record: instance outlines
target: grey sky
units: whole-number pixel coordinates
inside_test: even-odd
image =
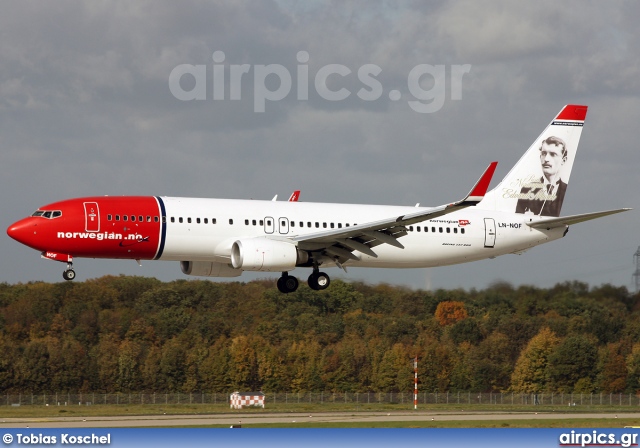
[[[294,189],[302,189],[302,201],[414,205],[437,205],[461,198],[492,159],[500,161],[493,186],[506,173],[565,103],[588,104],[589,110],[562,215],[638,205],[637,123],[640,116],[640,32],[636,23],[640,8],[635,2],[512,2],[506,1],[356,2],[302,2],[284,0],[255,2],[153,1],[79,2],[3,2],[0,24],[0,177],[4,228],[46,203],[70,197],[131,194],[269,199],[277,193],[283,201]],[[496,279],[545,286],[566,280],[631,286],[632,256],[640,242],[636,232],[637,212],[633,211],[572,227],[565,239],[516,255],[464,265],[423,270],[328,270],[332,277],[415,286],[482,288]],[[267,102],[265,113],[254,113],[253,70],[243,78],[242,100],[212,100],[213,51],[224,51],[226,64],[281,64],[294,78],[290,94],[281,101]],[[0,238],[2,281],[61,281],[62,264],[39,259],[39,254],[6,237]],[[445,65],[447,83],[443,108],[425,115],[411,110],[407,78],[412,69],[420,64]],[[100,261],[78,259],[75,264],[79,279],[122,273],[159,277],[164,280],[183,278],[177,263],[160,262]],[[207,100],[179,101],[169,91],[169,74],[179,64],[207,65]],[[332,75],[327,84],[332,90],[347,89],[352,94],[344,101],[326,101],[315,91],[314,75],[327,64],[341,64],[352,70],[349,76]],[[376,101],[363,101],[355,94],[362,86],[356,71],[367,63],[383,69],[377,77],[384,92]],[[309,100],[296,99],[297,52],[308,52]],[[462,79],[462,100],[452,100],[449,79],[452,65],[472,65]],[[389,91],[398,89],[402,99],[390,101]],[[295,274],[305,280],[309,272],[300,268]],[[274,91],[278,86],[273,77],[266,84]],[[182,78],[185,89],[194,80]],[[430,88],[427,75],[421,85]]]

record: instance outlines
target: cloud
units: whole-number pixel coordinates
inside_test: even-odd
[[[255,2],[161,1],[13,2],[0,15],[0,148],[0,177],[6,226],[41,205],[62,198],[98,194],[152,194],[270,199],[276,192],[283,197],[300,188],[303,201],[435,205],[457,199],[491,160],[500,160],[497,177],[503,176],[564,103],[588,103],[590,110],[566,203],[568,213],[637,205],[634,167],[638,164],[635,129],[640,110],[638,29],[635,22],[640,7],[633,3],[534,2],[514,3],[500,0],[478,3],[472,1],[380,3],[280,1]],[[534,250],[521,257],[433,270],[431,277],[434,287],[486,285],[498,277],[516,283],[559,281],[566,277],[627,284],[631,266],[615,273],[591,274],[598,266],[615,265],[636,236],[629,217],[576,226],[563,241]],[[443,107],[435,113],[421,115],[410,108],[409,72],[420,64],[442,65],[446,69]],[[0,242],[5,258],[3,269],[6,281],[41,279],[58,281],[58,265],[38,262],[37,254],[4,237]],[[267,102],[264,114],[254,112],[255,65],[283,65],[292,75],[291,90],[284,100]],[[179,64],[206,65],[208,97],[203,101],[179,101],[169,92],[169,74]],[[333,90],[346,89],[352,94],[344,101],[328,101],[315,90],[315,75],[327,64],[339,64],[351,70],[348,76],[330,75],[326,84]],[[352,276],[424,286],[424,271],[357,271]],[[379,66],[380,99],[364,101],[356,95],[364,85],[357,72],[365,63]],[[226,100],[213,101],[213,51],[225,52]],[[586,263],[565,262],[566,274],[536,274],[541,258],[592,257],[607,253]],[[96,263],[79,261],[80,278],[111,272],[131,272],[129,263]],[[252,68],[242,79],[241,100],[229,100],[229,66],[247,64]],[[454,64],[472,66],[462,79],[462,100],[452,100],[450,75]],[[177,266],[149,263],[143,274],[172,278],[179,275]],[[297,98],[299,66],[308,66],[309,99]],[[306,65],[296,60],[299,50],[310,54]],[[420,82],[425,89],[434,81],[426,74]],[[388,95],[394,89],[402,98],[393,102]],[[279,85],[272,76],[269,89]]]

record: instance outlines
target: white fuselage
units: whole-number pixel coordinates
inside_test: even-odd
[[[420,208],[395,206],[263,201],[251,200],[207,199],[163,197],[166,210],[166,238],[161,260],[215,261],[228,264],[231,245],[238,239],[264,237],[286,240],[298,236],[367,223],[394,216],[417,212]],[[421,268],[455,264],[490,258],[509,253],[518,253],[540,244],[560,238],[565,234],[566,227],[544,230],[530,228],[526,223],[539,217],[469,207],[437,219],[429,220],[408,227],[408,234],[400,239],[404,249],[385,244],[374,247],[377,258],[355,251],[360,261],[349,260],[345,265],[363,267],[396,268]]]

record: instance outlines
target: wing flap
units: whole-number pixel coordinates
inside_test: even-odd
[[[368,255],[374,258],[378,258],[378,256],[371,248],[371,247],[355,239],[343,239],[338,241],[338,243],[352,250],[356,250],[363,253]]]

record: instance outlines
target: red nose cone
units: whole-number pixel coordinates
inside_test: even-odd
[[[31,218],[26,218],[13,224],[7,229],[7,233],[10,237],[19,242],[33,248],[37,248],[37,242],[38,236],[37,232],[38,228],[37,223]]]

